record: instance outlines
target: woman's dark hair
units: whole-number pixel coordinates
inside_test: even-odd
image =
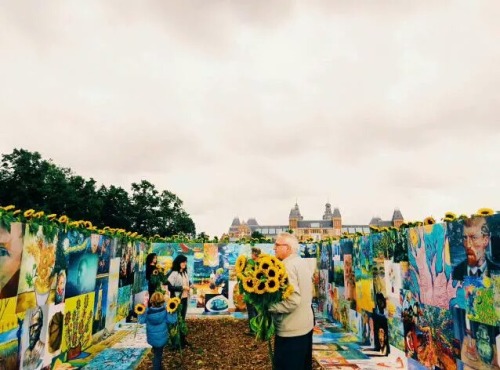
[[[155,268],[156,267],[151,265],[151,264],[154,259],[157,255],[156,253],[151,253],[147,255],[146,260],[146,279],[149,280],[151,275]]]
[[[180,254],[174,259],[171,270],[173,271],[180,272],[181,268],[180,264],[184,262],[187,262],[187,257],[184,255]],[[187,265],[186,268],[184,271],[187,273]]]

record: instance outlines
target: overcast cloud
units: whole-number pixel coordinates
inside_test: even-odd
[[[374,214],[388,220],[398,206],[407,220],[440,217],[448,210],[469,214],[486,205],[499,210],[500,116],[500,3],[496,1],[416,2],[410,5],[400,1],[355,2],[347,1],[152,1],[130,2],[74,1],[28,2],[11,0],[0,2],[0,102],[1,154],[11,153],[15,147],[40,152],[43,157],[106,185],[119,185],[130,191],[130,184],[145,179],[180,196],[198,231],[218,236],[227,230],[234,216],[256,218],[260,224],[286,224],[296,198],[305,219],[320,219],[327,201],[340,208],[344,224],[366,224]]]

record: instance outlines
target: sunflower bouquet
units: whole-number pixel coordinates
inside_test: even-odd
[[[167,315],[167,321],[169,333],[169,339],[170,345],[174,348],[181,348],[181,342],[180,337],[187,334],[187,327],[185,323],[181,314],[180,314],[182,307],[181,299],[178,297],[173,297],[168,300],[166,305]]]
[[[164,266],[159,265],[161,264],[157,264],[151,274],[150,278],[150,282],[156,287],[155,291],[158,291],[164,294],[167,292],[163,289],[163,285],[167,284],[169,270]]]
[[[293,286],[289,283],[287,274],[283,263],[275,257],[270,255],[262,255],[257,262],[252,259],[247,259],[245,255],[240,255],[236,261],[235,270],[237,277],[240,292],[244,297],[244,302],[252,304],[256,309],[258,315],[250,320],[250,325],[252,329],[256,334],[256,338],[260,340],[269,340],[274,335],[275,327],[273,319],[269,309],[272,305],[286,299],[292,294],[294,290]]]

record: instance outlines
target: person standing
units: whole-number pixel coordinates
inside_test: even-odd
[[[146,279],[148,282],[148,288],[149,298],[148,307],[151,307],[151,299],[154,293],[156,292],[157,288],[157,284],[153,283],[151,280],[151,276],[153,272],[156,268],[157,260],[157,254],[155,253],[151,253],[147,255],[146,260]]]
[[[314,315],[312,307],[312,294],[313,290],[312,271],[304,260],[299,255],[299,242],[293,234],[287,233],[280,233],[277,238],[274,247],[276,257],[283,262],[288,275],[289,284],[293,286],[294,292],[286,299],[271,306],[269,312],[276,314],[276,328],[274,362],[275,370],[312,370],[312,338],[314,323]]]
[[[251,319],[257,316],[257,312],[256,308],[252,304],[247,302],[246,305],[247,309],[249,326],[249,330],[248,335],[255,335],[255,332],[253,331],[250,323]],[[256,247],[252,247],[251,252],[251,258],[256,264],[258,261],[261,253],[261,249]]]
[[[175,296],[181,298],[181,317],[185,322],[187,311],[189,292],[192,284],[189,279],[187,268],[187,257],[181,254],[174,259],[171,270],[168,277],[167,283],[171,298]],[[181,333],[181,347],[189,346],[184,334]]]
[[[167,314],[164,297],[160,292],[156,292],[150,297],[151,306],[147,309],[145,313],[139,316],[139,323],[143,324],[146,323],[147,342],[153,347],[152,350],[154,356],[153,361],[153,370],[160,370],[162,367],[161,363],[162,361],[163,351],[168,339],[167,318]]]

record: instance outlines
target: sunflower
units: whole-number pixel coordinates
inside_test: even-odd
[[[246,265],[247,259],[245,255],[240,255],[237,259],[236,261],[235,268],[236,273],[242,273],[244,270]]]
[[[251,277],[247,277],[242,280],[243,287],[246,293],[253,293],[255,289],[256,281]]]
[[[278,276],[278,269],[275,268],[275,267],[271,267],[267,270],[267,274],[268,278],[277,278]]]
[[[179,305],[179,301],[176,299],[177,297],[168,300],[166,307],[167,312],[172,313],[176,312],[176,309],[177,311]]]
[[[260,281],[261,280],[266,277],[266,273],[260,269],[259,269],[257,270],[256,270],[254,275],[256,279]]]
[[[288,285],[289,283],[288,275],[286,273],[282,275],[281,274],[280,281],[281,285],[284,286]]]
[[[274,279],[268,279],[266,282],[266,291],[269,293],[273,293],[279,290],[280,284],[278,280],[273,278]]]
[[[430,216],[426,218],[425,218],[423,222],[425,226],[426,225],[434,225],[436,222],[434,218]]]
[[[2,208],[6,211],[9,211],[16,208],[15,207],[14,205],[9,205]]]
[[[92,228],[92,226],[93,226],[91,221],[84,221],[84,224],[86,228]]]
[[[481,208],[476,212],[476,216],[490,216],[495,214],[495,211],[493,209],[489,208]]]
[[[38,211],[40,212],[36,212],[33,216],[33,217],[38,218],[42,217],[43,215],[44,217],[44,211]]]
[[[264,257],[259,260],[259,266],[261,270],[265,271],[269,269],[269,268],[273,266],[273,261],[268,257]]]
[[[21,213],[21,210],[15,210],[13,213],[13,215],[17,215],[17,214]]]
[[[24,212],[24,217],[30,217],[35,213],[34,209],[30,209]]]
[[[258,281],[260,282],[256,283],[254,290],[255,293],[260,295],[265,293],[266,291],[266,282],[262,281]]]
[[[284,300],[289,298],[288,297],[294,292],[294,288],[293,285],[288,285],[284,292],[283,293],[282,297]]]
[[[137,315],[140,315],[144,313],[146,308],[145,307],[144,305],[139,303],[139,304],[136,305],[134,311]]]

